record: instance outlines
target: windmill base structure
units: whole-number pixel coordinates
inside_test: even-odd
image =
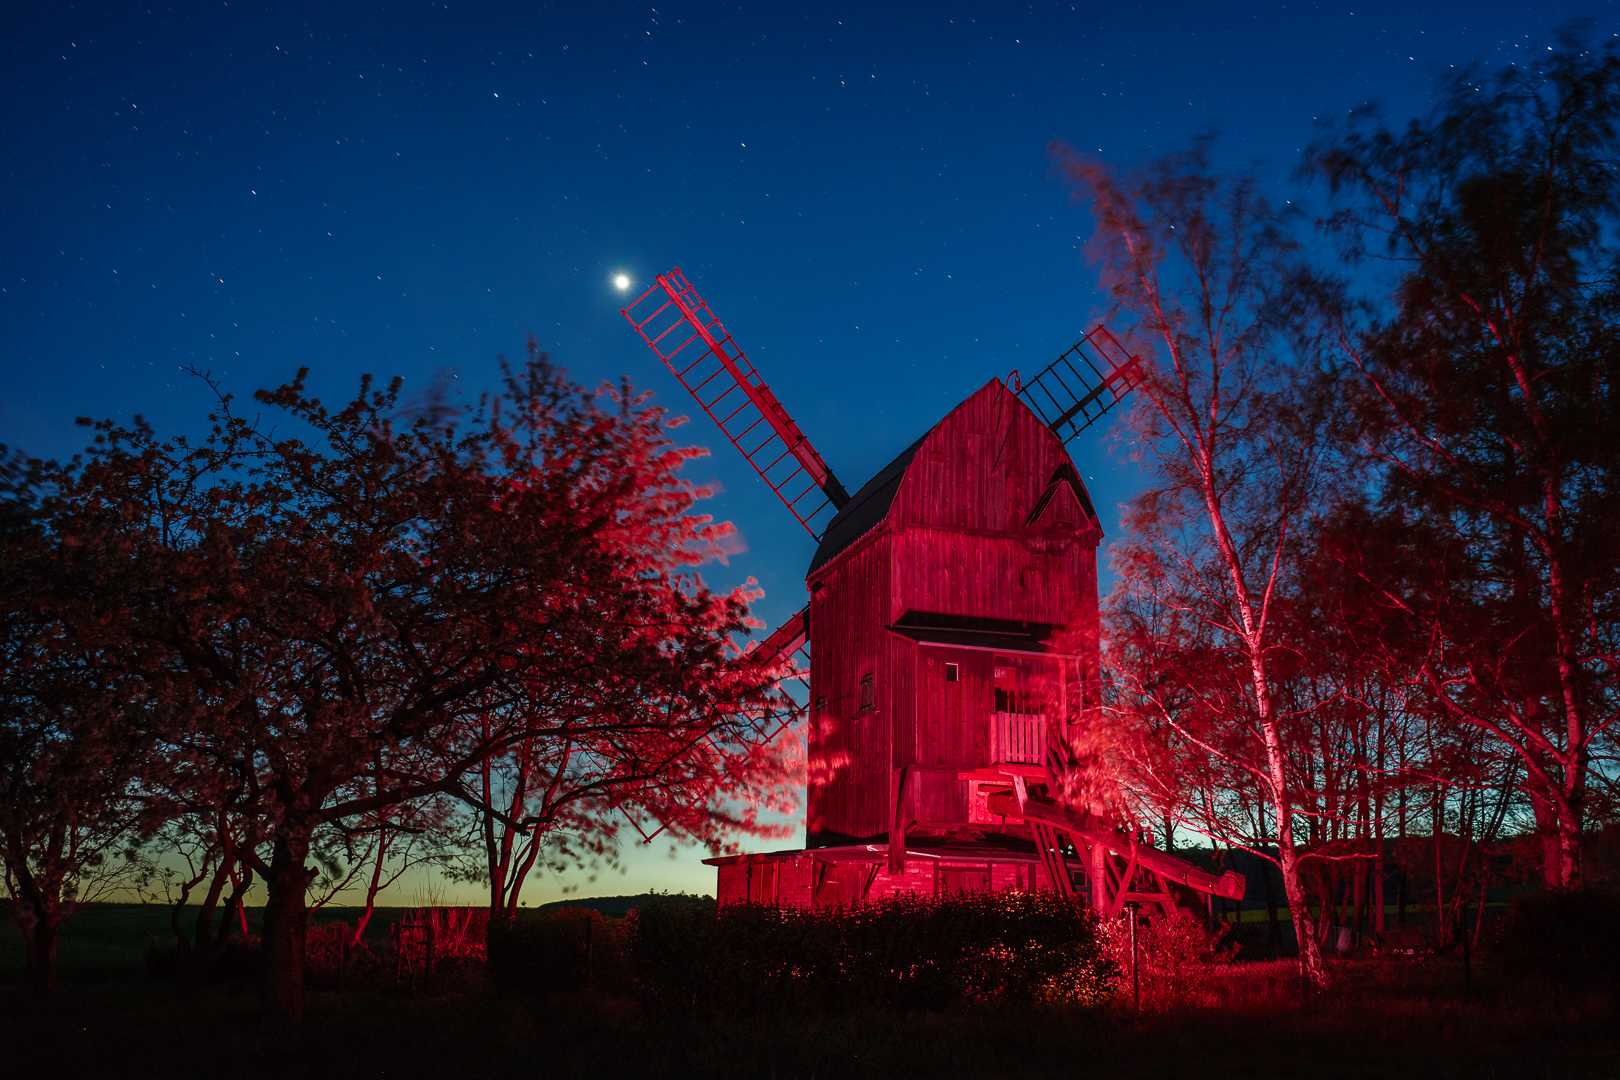
[[[1038,889],[1085,895],[1096,912],[1117,915],[1126,905],[1203,906],[1211,896],[1242,899],[1245,881],[1239,873],[1212,874],[1115,828],[1083,789],[1088,729],[1100,721],[1101,685],[1096,557],[1102,526],[1065,444],[1127,393],[1140,368],[1101,327],[1017,392],[992,378],[850,497],[678,269],[625,309],[626,317],[819,543],[805,578],[811,602],[751,654],[764,662],[804,649],[809,655],[807,842],[803,849],[715,858],[718,901],[829,907],[897,895]]]

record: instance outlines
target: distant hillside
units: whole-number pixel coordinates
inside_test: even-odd
[[[589,908],[607,916],[621,916],[648,900],[657,899],[672,901],[712,902],[713,898],[705,895],[697,896],[682,894],[644,893],[643,894],[585,898],[572,898],[544,904],[535,909],[542,911],[573,907]]]

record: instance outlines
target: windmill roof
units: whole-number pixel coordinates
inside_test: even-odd
[[[1039,655],[1065,656],[1056,647],[1028,633],[1018,634],[932,627],[909,626],[898,624],[887,628],[888,632],[918,643],[943,645],[985,651]]]
[[[906,471],[926,437],[926,432],[858,490],[828,523],[806,576],[812,575],[820,568],[885,520]]]

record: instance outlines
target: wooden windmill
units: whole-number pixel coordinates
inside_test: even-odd
[[[687,279],[675,268],[623,310],[626,318],[819,544],[805,576],[811,600],[754,652],[764,661],[802,650],[809,654],[809,785],[806,849],[717,858],[719,902],[776,902],[818,907],[907,892],[1053,888],[1067,895],[1083,890],[1097,911],[1111,915],[1133,900],[1170,907],[1199,893],[1242,899],[1243,877],[1209,874],[1061,800],[1071,747],[1101,702],[1096,554],[1102,526],[1065,445],[1130,392],[1141,367],[1101,325],[1022,387],[991,379],[850,496]]]

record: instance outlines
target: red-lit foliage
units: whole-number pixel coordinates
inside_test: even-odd
[[[1272,823],[1277,863],[1296,924],[1306,920],[1295,831],[1301,778],[1287,748],[1288,713],[1280,697],[1274,605],[1298,571],[1293,540],[1322,494],[1324,457],[1332,444],[1332,416],[1319,398],[1299,391],[1300,375],[1275,315],[1298,266],[1287,213],[1269,206],[1253,178],[1213,176],[1203,145],[1126,175],[1058,146],[1058,163],[1098,220],[1092,247],[1106,289],[1132,320],[1129,337],[1147,358],[1130,424],[1151,468],[1151,488],[1130,503],[1126,537],[1114,553],[1119,582],[1109,633],[1112,666],[1124,691],[1122,720],[1177,744],[1179,755],[1138,754],[1149,783],[1171,793],[1192,775],[1216,779],[1222,790],[1258,793]],[[1211,804],[1213,835],[1255,835],[1254,826],[1233,825],[1230,806]],[[1306,934],[1299,950],[1303,969],[1319,985],[1328,978],[1313,940]]]
[[[1212,930],[1202,917],[1179,908],[1174,915],[1139,919],[1133,936],[1128,916],[1102,923],[1106,944],[1121,976],[1120,992],[1146,1010],[1156,1011],[1210,1004],[1206,997],[1214,968],[1231,961],[1238,947],[1222,943],[1228,928],[1218,923]]]
[[[634,987],[643,1000],[659,1010],[691,1015],[731,1017],[805,1012],[836,1013],[858,1010],[938,1010],[961,1005],[1097,1005],[1109,999],[1119,970],[1103,948],[1098,921],[1082,898],[1064,897],[1052,891],[936,896],[903,895],[876,902],[815,911],[785,906],[697,903],[678,896],[641,905],[624,941]]]
[[[713,595],[691,571],[720,550],[730,529],[692,512],[703,493],[676,475],[697,451],[672,445],[663,414],[624,385],[595,395],[580,391],[537,355],[507,377],[504,392],[462,416],[442,401],[403,410],[397,381],[331,412],[304,391],[303,377],[257,398],[284,413],[298,438],[245,423],[224,395],[201,444],[101,422],[95,451],[58,498],[51,527],[60,547],[116,567],[75,617],[116,627],[126,645],[116,660],[141,678],[165,760],[141,780],[176,806],[260,823],[256,842],[235,851],[267,884],[262,1003],[274,1016],[300,1016],[307,888],[320,876],[310,862],[322,829],[342,832],[398,805],[442,795],[499,815],[465,784],[483,761],[523,745],[539,747],[540,767],[572,794],[565,814],[515,825],[588,829],[619,806],[718,848],[731,832],[766,831],[759,814],[789,805],[795,772],[780,746],[762,746],[747,716],[773,702],[773,673],[738,661],[731,635],[748,628],[749,590]]]

